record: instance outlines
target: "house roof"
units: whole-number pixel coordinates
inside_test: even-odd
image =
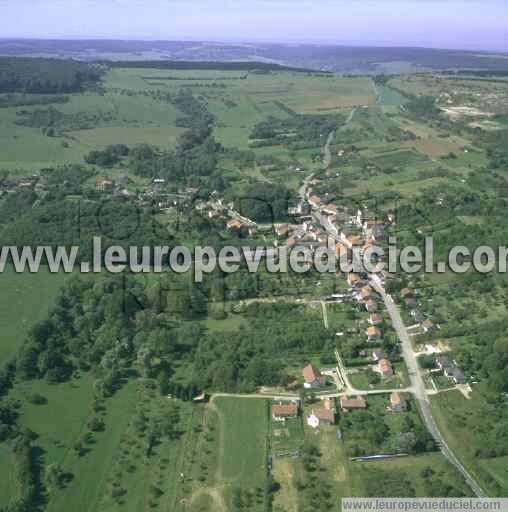
[[[335,421],[335,413],[333,409],[319,408],[321,409],[314,409],[311,414],[313,414],[321,421],[328,421],[332,423]]]
[[[383,319],[382,319],[381,315],[377,313],[374,313],[370,315],[370,318],[373,323],[378,323],[382,322]]]
[[[356,398],[349,398],[345,396],[341,396],[340,400],[340,404],[343,409],[362,409],[366,408],[367,404],[364,398],[360,396]]]
[[[243,223],[238,219],[233,219],[227,222],[227,227],[230,229],[238,229],[242,227],[243,225]]]
[[[273,404],[271,408],[272,414],[277,417],[289,417],[297,415],[298,412],[298,408],[297,404],[292,403],[290,404]]]
[[[367,336],[372,336],[372,337],[376,336],[380,336],[381,332],[377,327],[371,326],[366,329]]]
[[[423,327],[427,329],[431,329],[434,325],[434,324],[431,319],[427,319],[422,322],[422,327]]]
[[[379,360],[378,364],[380,372],[384,373],[388,373],[393,372],[392,364],[391,363],[388,359],[384,358]]]
[[[312,383],[316,381],[321,376],[320,371],[316,369],[310,364],[302,368],[302,372],[305,382],[310,383]]]
[[[405,400],[401,395],[400,393],[396,392],[392,392],[390,398],[390,400],[392,407],[395,406],[403,405],[405,404]]]

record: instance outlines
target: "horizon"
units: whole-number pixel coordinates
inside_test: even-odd
[[[236,44],[307,44],[362,47],[413,47],[433,49],[451,49],[471,51],[508,52],[508,33],[504,19],[508,13],[508,8],[501,0],[448,0],[444,2],[413,0],[362,0],[358,1],[322,0],[318,8],[307,0],[216,0],[197,0],[191,4],[178,0],[154,0],[144,4],[137,0],[46,0],[0,0],[2,11],[0,30],[3,39],[163,41],[202,42]]]

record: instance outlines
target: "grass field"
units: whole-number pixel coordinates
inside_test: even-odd
[[[51,274],[45,266],[37,273],[27,273],[17,274],[12,266],[6,266],[3,273],[0,273],[0,292],[2,299],[0,303],[0,325],[2,329],[2,342],[0,346],[0,365],[4,364],[7,360],[15,356],[31,326],[38,321],[43,319],[51,306],[60,288],[64,283],[69,274],[61,273]]]
[[[479,459],[475,454],[475,450],[483,445],[481,435],[466,426],[465,419],[472,416],[476,418],[477,425],[481,425],[482,421],[481,417],[482,397],[477,393],[473,393],[471,400],[466,400],[459,391],[451,391],[432,397],[431,404],[434,416],[446,440],[459,456],[464,464],[478,480],[490,495],[498,495],[500,488],[506,493],[508,486],[508,473],[506,469],[506,457]],[[497,483],[497,489],[493,486]]]

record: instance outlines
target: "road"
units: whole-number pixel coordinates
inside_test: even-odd
[[[326,171],[330,168],[332,161],[332,156],[330,147],[333,141],[335,134],[333,130],[328,136],[327,141],[323,149],[323,155],[324,153],[323,161],[323,165]]]
[[[434,438],[440,447],[443,454],[462,474],[466,482],[478,497],[487,497],[484,491],[459,460],[446,442],[432,414],[429,398],[422,375],[419,369],[418,365],[407,330],[403,322],[399,311],[391,296],[385,292],[378,275],[371,275],[370,281],[374,289],[381,295],[391,319],[394,328],[401,342],[402,354],[407,367],[414,396],[418,405],[422,418],[428,430]]]
[[[395,330],[401,342],[402,355],[408,370],[411,386],[406,390],[413,394],[425,425],[430,433],[436,441],[446,459],[458,469],[469,486],[478,497],[483,497],[487,496],[481,487],[463,465],[446,442],[432,414],[429,398],[407,330],[402,320],[400,313],[391,296],[385,292],[383,285],[378,275],[370,274],[369,280],[374,289],[379,293],[383,300]],[[314,217],[318,220],[330,237],[339,240],[338,229],[329,222],[328,217],[319,210],[313,213]],[[353,390],[339,356],[337,360],[344,381],[349,390],[359,394],[357,390]],[[325,155],[330,152],[329,146],[334,134],[331,133],[324,149]],[[347,121],[351,120],[354,114],[354,108]]]

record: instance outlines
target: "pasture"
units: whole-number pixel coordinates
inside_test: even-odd
[[[44,266],[36,273],[25,272],[21,274],[16,273],[11,265],[7,265],[0,275],[0,291],[1,295],[0,308],[0,325],[2,329],[2,342],[0,346],[0,366],[11,358],[15,356],[29,331],[30,327],[40,320],[44,319],[54,300],[59,290],[69,275],[62,272],[53,274],[48,271]]]

